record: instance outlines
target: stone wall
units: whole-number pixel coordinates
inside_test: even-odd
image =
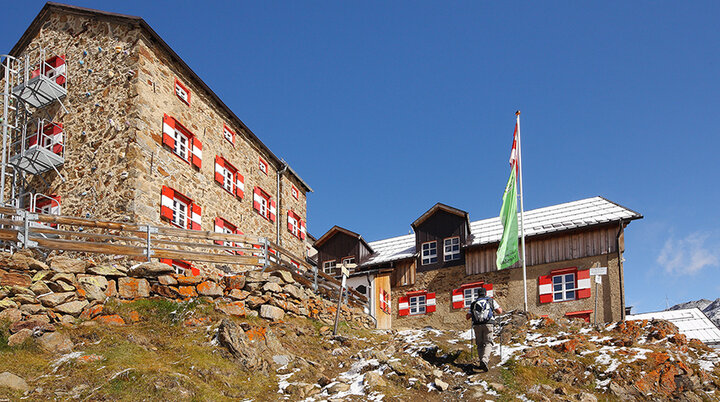
[[[527,284],[528,308],[531,313],[538,315],[547,315],[552,318],[559,318],[570,312],[594,309],[595,297],[598,296],[598,321],[603,322],[618,321],[622,319],[622,307],[620,299],[621,287],[619,278],[617,254],[609,254],[555,263],[527,267]],[[416,283],[412,286],[396,287],[392,288],[393,318],[393,328],[433,326],[437,328],[466,328],[469,324],[465,317],[466,309],[452,309],[452,290],[458,288],[463,284],[482,281],[493,284],[494,297],[505,311],[524,309],[522,269],[516,268],[469,276],[465,275],[465,266],[450,267],[416,274]],[[572,301],[553,303],[540,303],[538,293],[538,277],[549,274],[551,270],[569,267],[576,267],[581,270],[599,266],[608,267],[608,275],[604,276],[596,296],[595,283],[591,283],[591,297]],[[436,312],[424,315],[398,317],[398,298],[413,290],[425,290],[436,293]]]

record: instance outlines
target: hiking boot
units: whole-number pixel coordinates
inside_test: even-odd
[[[479,369],[484,372],[488,372],[489,370],[489,369],[485,362],[481,361],[479,363]]]

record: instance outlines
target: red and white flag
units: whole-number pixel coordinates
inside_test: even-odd
[[[516,166],[517,169],[518,155],[517,151],[518,129],[518,125],[517,122],[514,131],[512,147],[509,162],[512,166]]]

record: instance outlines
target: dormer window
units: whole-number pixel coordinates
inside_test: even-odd
[[[452,237],[444,239],[444,261],[448,261],[459,260],[461,256],[460,255],[460,237]]]
[[[343,259],[342,262],[344,264],[354,264],[355,262],[355,258],[354,256],[350,256]]]
[[[427,242],[422,244],[422,265],[432,264],[437,262],[437,241]]]

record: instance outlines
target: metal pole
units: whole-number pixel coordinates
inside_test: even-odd
[[[597,310],[598,292],[598,284],[596,279],[595,299],[594,308],[594,314],[593,312],[594,320],[594,326],[597,326]]]
[[[524,220],[523,186],[522,173],[522,156],[521,145],[520,122],[520,112],[519,109],[516,113],[517,141],[519,183],[520,213],[521,241],[522,249],[523,273],[524,304],[524,312],[528,312],[527,284],[526,263],[525,243]]]
[[[342,278],[342,282],[339,290],[338,301],[335,320],[334,325],[333,335],[337,335],[338,326],[341,306],[342,301],[343,297],[343,293],[346,281],[344,273],[343,272]],[[344,267],[344,262],[343,265]]]

